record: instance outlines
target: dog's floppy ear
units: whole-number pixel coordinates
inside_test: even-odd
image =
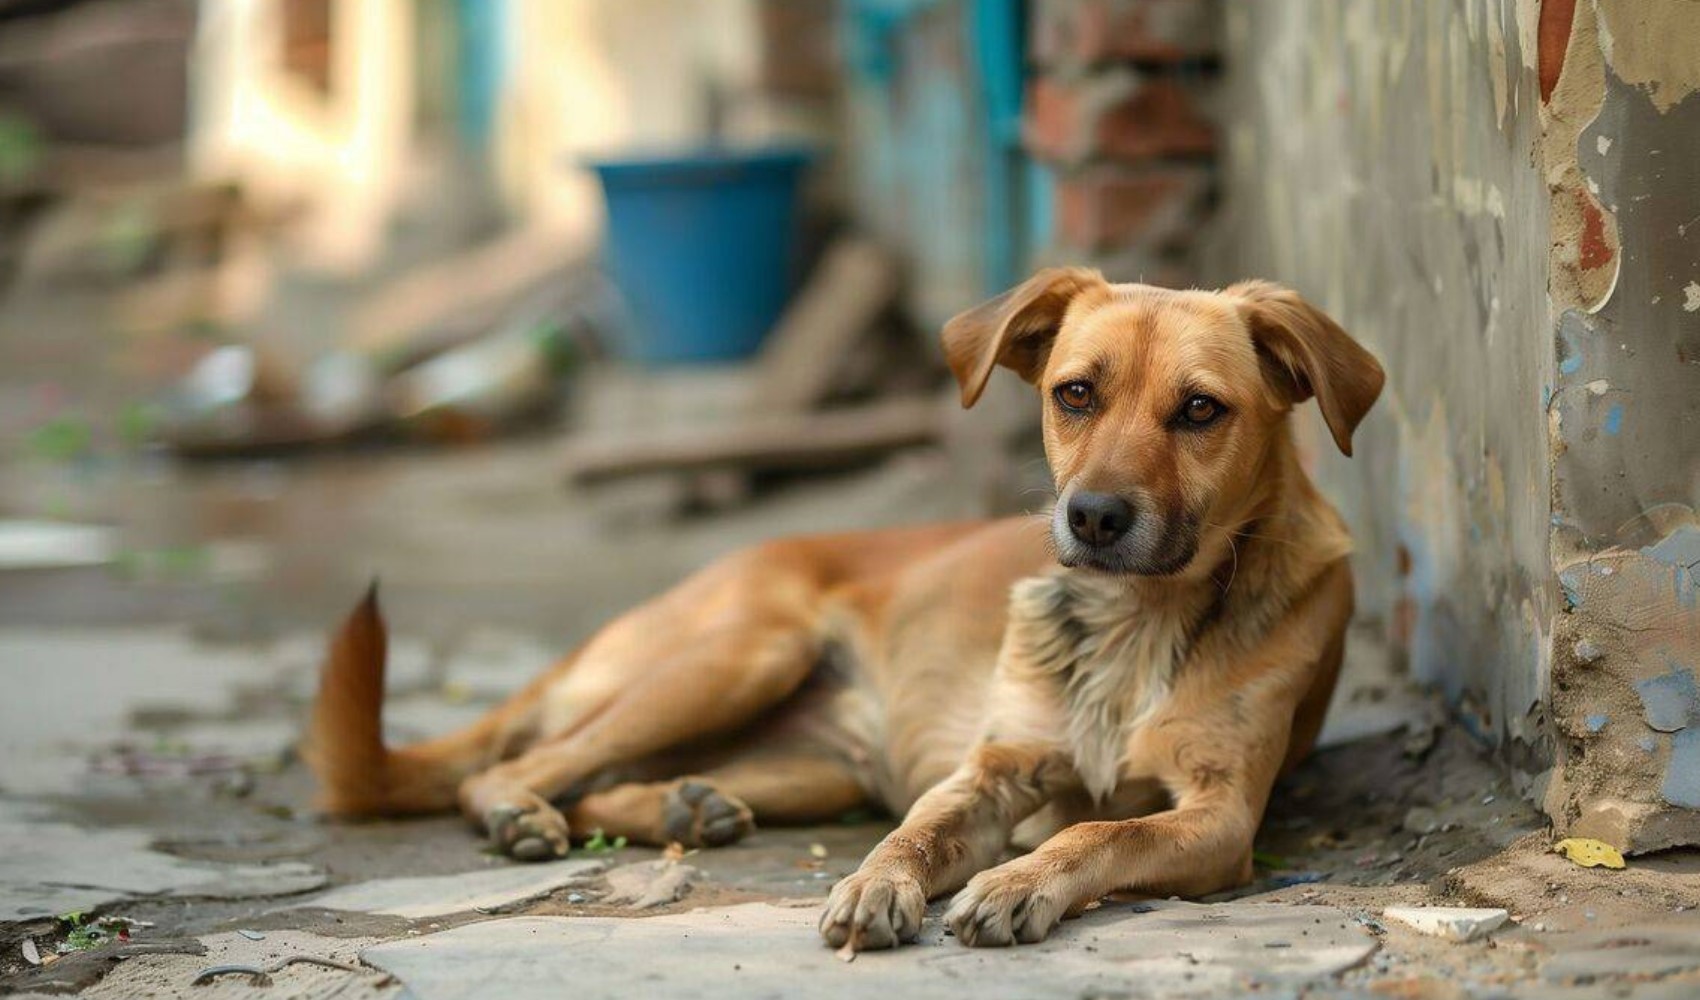
[[[1314,395],[1323,417],[1341,453],[1351,456],[1353,432],[1380,394],[1385,378],[1381,364],[1328,316],[1288,288],[1265,281],[1246,281],[1227,288],[1225,294],[1239,301],[1257,350],[1271,362],[1288,386],[1296,404]]]
[[[1107,287],[1100,272],[1086,268],[1046,268],[1018,286],[950,319],[943,328],[942,338],[945,357],[960,386],[962,405],[970,408],[981,395],[995,365],[1004,364],[1030,383],[1038,377],[1071,300],[1090,287]]]

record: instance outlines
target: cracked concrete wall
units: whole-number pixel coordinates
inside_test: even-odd
[[[1700,539],[1694,516],[1700,479],[1700,96],[1700,4],[1685,0],[1479,0],[1424,5],[1240,0],[1228,8],[1226,203],[1208,260],[1216,279],[1265,276],[1297,286],[1376,351],[1389,369],[1388,389],[1350,462],[1328,452],[1327,438],[1308,417],[1302,433],[1318,477],[1355,525],[1361,615],[1380,623],[1417,678],[1441,686],[1480,735],[1496,742],[1562,830],[1598,836],[1634,851],[1700,840],[1700,695],[1694,695],[1700,640],[1695,601]]]

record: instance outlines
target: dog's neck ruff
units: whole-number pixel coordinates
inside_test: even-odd
[[[1022,580],[1012,588],[1006,668],[1046,676],[1059,694],[1065,720],[1065,741],[1086,791],[1101,802],[1117,785],[1129,731],[1144,722],[1167,697],[1173,679],[1215,607],[1217,592],[1213,586],[1177,586],[1171,589],[1131,586],[1127,579],[1074,572],[1064,572]]]

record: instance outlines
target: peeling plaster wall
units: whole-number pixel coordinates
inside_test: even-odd
[[[1549,407],[1553,468],[1553,559],[1564,597],[1564,612],[1556,620],[1553,669],[1557,767],[1545,804],[1560,828],[1638,851],[1700,841],[1700,703],[1695,676],[1700,667],[1700,532],[1694,511],[1700,504],[1700,92],[1700,4],[1687,0],[1601,0],[1575,3],[1567,35],[1541,39],[1556,75],[1548,104],[1544,167],[1553,184],[1555,225],[1566,200],[1581,206],[1582,224],[1553,246],[1557,374]]]
[[[1385,394],[1361,431],[1354,460],[1335,454],[1309,412],[1302,432],[1319,480],[1354,525],[1360,614],[1381,623],[1418,678],[1442,686],[1484,736],[1503,741],[1528,774],[1542,771],[1550,755],[1544,722],[1548,626],[1557,602],[1548,553],[1550,480],[1543,390],[1555,376],[1547,297],[1548,196],[1533,157],[1541,131],[1530,33],[1511,6],[1494,3],[1242,2],[1229,8],[1226,201],[1211,260],[1217,281],[1260,275],[1296,286],[1378,354],[1390,374]]]
[[[1467,0],[1422,5],[1240,0],[1228,9],[1226,210],[1209,259],[1219,281],[1256,274],[1296,285],[1383,357],[1391,378],[1352,462],[1330,453],[1313,421],[1304,432],[1320,480],[1355,525],[1361,613],[1380,622],[1417,677],[1443,686],[1482,735],[1497,742],[1563,831],[1600,837],[1634,852],[1700,840],[1700,524],[1700,95],[1700,4],[1689,0]]]

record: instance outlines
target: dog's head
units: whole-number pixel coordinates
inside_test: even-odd
[[[1051,529],[1060,562],[1113,573],[1169,575],[1187,572],[1201,550],[1218,551],[1228,533],[1243,525],[1268,488],[1268,456],[1286,440],[1286,418],[1293,405],[1314,396],[1339,450],[1350,455],[1353,431],[1380,393],[1384,378],[1380,364],[1333,321],[1287,288],[1254,280],[1218,292],[1174,291],[1136,284],[1109,284],[1093,269],[1063,268],[1043,270],[1023,284],[948,321],[942,333],[946,358],[960,385],[964,407],[974,405],[996,365],[1010,368],[1041,391],[1045,448],[1059,495]]]

